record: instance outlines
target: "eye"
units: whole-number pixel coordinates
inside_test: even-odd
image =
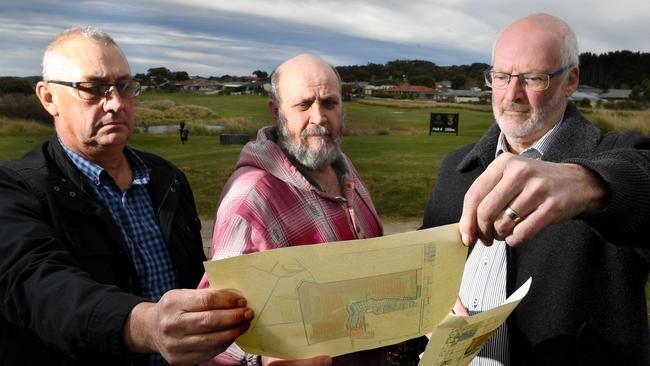
[[[506,81],[509,79],[510,75],[503,73],[493,73],[493,80],[498,81]]]
[[[525,78],[527,82],[532,83],[539,83],[544,81],[545,77],[544,75],[534,74],[532,75],[526,75]]]
[[[78,87],[81,91],[97,95],[103,95],[108,88],[108,86],[103,84],[83,84]]]
[[[323,106],[328,109],[333,109],[337,107],[338,105],[338,101],[334,100],[328,100],[330,99],[323,101]]]
[[[312,103],[310,102],[302,102],[296,105],[297,106],[299,110],[304,111],[309,109]]]

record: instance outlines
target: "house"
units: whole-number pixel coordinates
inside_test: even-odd
[[[483,91],[478,88],[475,88],[471,90],[455,90],[451,89],[440,91],[436,94],[435,99],[440,102],[455,103],[487,103],[491,101],[491,91],[489,90]]]
[[[588,104],[593,107],[600,101],[603,99],[598,96],[590,93],[579,91],[575,91],[569,98],[569,100],[577,104],[584,105]]]
[[[611,101],[616,100],[626,100],[630,98],[630,95],[632,91],[631,89],[610,89],[606,91],[599,94],[598,96],[603,99]]]
[[[402,86],[395,86],[391,88],[384,90],[385,94],[393,96],[397,95],[398,96],[409,97],[411,98],[416,97],[422,99],[432,99],[435,93],[434,89],[425,86],[411,85],[404,85]]]

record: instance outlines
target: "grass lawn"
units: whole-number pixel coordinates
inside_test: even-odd
[[[447,153],[463,145],[477,141],[492,122],[492,112],[444,108],[399,108],[395,106],[376,106],[346,101],[346,111],[350,135],[343,137],[343,149],[350,157],[368,187],[381,217],[385,220],[419,220],[434,185],[438,169],[442,159]],[[238,155],[241,149],[240,145],[219,145],[218,136],[203,136],[191,135],[187,144],[181,145],[176,133],[167,135],[135,134],[131,141],[131,146],[161,155],[175,164],[185,172],[193,188],[200,216],[204,218],[212,218],[219,195],[226,180],[231,174]],[[251,134],[258,128],[271,123],[266,106],[266,98],[234,96],[219,97],[179,93],[146,93],[138,98],[138,102],[165,99],[171,100],[178,105],[191,104],[207,107],[221,118],[244,118],[250,122]],[[50,136],[46,131],[31,132],[3,133],[0,128],[0,161],[19,157],[34,146]],[[434,134],[429,136],[427,131],[430,112],[458,112],[460,116],[460,134]],[[650,293],[650,282],[646,287],[646,293]],[[377,135],[376,131],[383,131],[384,135]]]

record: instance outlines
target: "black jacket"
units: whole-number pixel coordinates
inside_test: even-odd
[[[111,365],[141,363],[144,359],[127,353],[122,343],[122,327],[132,307],[144,300],[128,248],[118,227],[105,207],[100,203],[63,150],[54,135],[50,140],[17,160],[6,162],[0,166],[0,322],[0,365],[72,365],[76,364]],[[149,192],[181,286],[185,288],[195,288],[203,273],[202,262],[205,258],[200,235],[200,227],[191,190],[183,173],[168,162],[151,154],[136,151],[150,169]]]
[[[512,364],[517,365],[650,365],[650,342],[644,289],[648,276],[648,257],[650,218],[650,139],[637,133],[611,133],[603,135],[581,115],[572,104],[566,109],[564,122],[543,160],[576,163],[593,170],[605,180],[611,191],[610,203],[607,209],[597,214],[577,217],[565,223],[551,226],[543,230],[533,239],[516,248],[508,248],[507,292],[508,296],[531,276],[531,290],[507,321]],[[494,159],[499,129],[496,123],[477,144],[466,146],[448,155],[443,161],[431,199],[426,207],[423,228],[431,227],[460,221],[464,194],[473,182]]]

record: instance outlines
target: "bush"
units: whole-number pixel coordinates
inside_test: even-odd
[[[36,96],[32,94],[28,96],[21,94],[5,94],[0,96],[0,116],[26,120],[31,120],[46,124],[51,124],[53,120],[52,116],[45,110]]]
[[[160,111],[165,111],[170,109],[174,107],[175,105],[174,101],[166,99],[161,100],[154,100],[139,102],[135,103],[137,107]]]

